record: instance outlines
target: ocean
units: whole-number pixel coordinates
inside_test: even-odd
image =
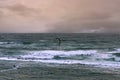
[[[45,63],[64,64],[76,64],[87,65],[103,67],[111,67],[115,68],[120,67],[120,34],[114,34],[96,33],[72,33],[74,34],[70,33],[36,33],[26,34],[20,33],[22,34],[13,33],[9,34],[1,33],[0,36],[0,60],[3,61],[18,61],[38,62]]]

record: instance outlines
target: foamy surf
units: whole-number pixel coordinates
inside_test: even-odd
[[[40,59],[38,58],[42,59],[46,59],[44,58],[48,59],[52,59],[56,56],[63,57],[68,57],[76,55],[91,55],[96,53],[98,51],[94,50],[89,50],[83,51],[85,50],[71,51],[56,51],[50,50],[47,50],[43,51],[30,51],[26,52],[27,54],[28,55],[23,55],[20,57],[25,58],[36,58]]]
[[[120,57],[118,56],[116,55],[118,55],[120,51],[118,50],[111,52],[107,51],[109,52],[103,52],[102,50],[102,52],[98,50],[84,50],[68,51],[64,51],[48,50],[45,50],[41,51],[23,51],[27,54],[22,55],[18,55],[14,57],[0,57],[0,60],[18,61],[29,61],[38,62],[47,63],[62,64],[75,64],[90,65],[102,67],[112,67],[119,68],[120,66]]]
[[[81,60],[83,61],[77,60],[43,60],[33,59],[35,60],[27,59],[23,59],[11,58],[3,57],[5,58],[0,58],[0,60],[4,60],[9,61],[7,60],[12,61],[24,61],[37,62],[47,63],[58,64],[70,64],[68,65],[72,64],[76,64],[85,65],[89,65],[99,67],[109,67],[116,68],[120,68],[120,63],[118,62],[112,62],[108,61],[110,62],[106,61],[93,61]]]

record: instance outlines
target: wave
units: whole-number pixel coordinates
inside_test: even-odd
[[[120,56],[117,55],[120,55],[120,50],[116,49],[116,51],[107,51],[91,50],[84,50],[68,51],[61,51],[51,50],[35,51],[25,51],[23,52],[27,54],[18,55],[14,57],[0,57],[0,60],[4,60],[19,61],[33,61],[38,62],[49,63],[64,64],[76,64],[91,65],[97,66],[112,67],[120,67]]]
[[[27,54],[28,55],[23,55],[20,57],[25,58],[41,58],[42,59],[47,58],[45,59],[49,58],[47,59],[52,59],[56,56],[63,57],[68,57],[73,56],[77,55],[75,56],[81,55],[85,55],[89,56],[94,54],[98,51],[94,50],[89,50],[83,51],[85,50],[71,51],[60,51],[50,50],[46,50],[44,51],[30,51],[26,52]]]
[[[31,60],[27,59],[23,59],[13,58],[3,57],[1,58],[0,59],[1,60],[5,60],[9,61],[7,60],[12,61],[26,61],[39,62],[46,63],[59,64],[75,64],[86,65],[90,65],[100,67],[109,67],[116,68],[120,68],[120,63],[118,62],[112,62],[108,61],[110,62],[106,61],[92,61],[86,60],[82,61],[78,60],[39,60],[35,59],[37,60],[33,60],[29,59]]]
[[[11,44],[16,44],[18,43],[12,42],[0,42],[0,45]]]
[[[120,51],[112,51],[108,52],[110,51],[106,52],[105,51],[103,52],[104,51],[94,50],[83,50],[69,51],[61,51],[49,50],[45,50],[43,51],[26,51],[27,54],[23,55],[20,56],[23,58],[29,58],[44,59],[55,59],[55,57],[58,58],[56,57],[60,58],[58,57],[62,58],[66,58],[69,59],[70,58],[74,58],[78,59],[82,57],[86,58],[84,59],[93,60],[106,60],[104,59],[108,60],[107,59],[119,58],[120,57],[119,54],[120,56]]]

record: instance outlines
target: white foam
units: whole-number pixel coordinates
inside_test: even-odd
[[[120,52],[120,48],[116,48],[116,51]]]
[[[13,60],[11,61],[17,60],[17,58],[13,58],[5,57],[0,57],[0,60]]]
[[[7,44],[9,42],[0,42],[0,45]]]
[[[99,59],[100,60],[102,60],[107,59],[105,60],[112,58],[110,59],[115,58],[117,58],[117,62],[119,58],[118,58],[113,55],[108,53],[109,52],[103,53],[102,53],[96,50],[84,50],[70,51],[56,51],[51,50],[47,50],[43,51],[29,51],[25,53],[29,53],[25,55],[21,55],[21,58],[32,59],[53,59],[55,55],[56,56],[65,57],[79,56],[83,57],[81,56],[85,56],[89,57],[85,59],[92,61],[95,61]]]
[[[20,56],[24,58],[39,58],[43,59],[45,58],[52,59],[54,56],[59,55],[57,56],[62,56],[67,57],[77,55],[91,55],[96,53],[98,51],[94,50],[89,50],[83,51],[85,50],[71,51],[54,51],[50,50],[47,50],[43,51],[32,51],[28,52],[30,51],[26,52],[29,54]]]
[[[104,66],[119,66],[120,68],[120,63],[116,62],[111,62],[113,63],[109,62],[105,62],[107,61],[102,62],[94,61],[87,61],[83,60],[85,61],[73,60],[40,60],[40,62],[52,63],[65,64],[82,64],[93,65],[97,65],[101,66],[99,65]]]
[[[82,61],[78,60],[35,60],[23,59],[11,58],[5,57],[1,57],[0,60],[4,60],[9,61],[7,60],[12,61],[28,61],[37,62],[48,63],[61,64],[77,64],[90,65],[102,67],[107,67],[120,68],[120,63],[119,62],[115,62],[101,61],[95,61],[81,60]]]
[[[0,42],[0,45],[6,44],[10,43],[8,44],[18,44],[14,42]]]
[[[105,59],[112,58],[114,56],[112,54],[102,53],[95,53],[97,54],[93,55],[94,58]]]
[[[109,67],[120,67],[120,58],[118,57],[116,57],[110,53],[109,55],[109,52],[103,53],[100,52],[96,50],[85,50],[69,51],[57,51],[49,50],[45,50],[43,51],[26,51],[27,54],[23,55],[19,55],[19,56],[15,58],[16,57],[0,57],[0,60],[4,60],[19,61],[33,61],[38,62],[49,63],[64,64],[82,64],[89,65]],[[86,58],[82,60],[79,60],[75,59],[77,60],[69,59],[69,58],[65,60],[64,59],[56,60],[52,58],[57,55],[59,56],[70,57],[80,55],[82,57],[83,55],[87,55],[88,58]],[[115,58],[116,61],[108,60],[108,61],[104,59],[109,59],[111,58]]]

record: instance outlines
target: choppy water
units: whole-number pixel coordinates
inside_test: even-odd
[[[99,66],[116,67],[120,67],[120,34],[0,34],[0,60],[4,60],[23,61],[34,61],[46,63],[67,64],[83,64]],[[58,38],[62,39],[60,46],[59,45],[57,40],[55,39]]]

